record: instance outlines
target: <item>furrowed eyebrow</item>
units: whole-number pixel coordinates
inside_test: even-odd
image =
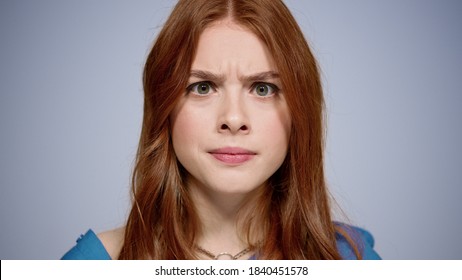
[[[241,75],[240,80],[248,82],[265,81],[271,79],[277,79],[279,78],[279,74],[277,72],[273,71],[265,71],[267,72],[262,72],[247,76],[242,76]]]
[[[198,78],[204,80],[211,81],[219,83],[222,83],[224,80],[224,76],[222,75],[218,75],[208,71],[198,70],[191,70],[190,77],[193,77]]]
[[[279,74],[277,72],[273,71],[266,71],[264,72],[257,73],[247,76],[241,76],[240,75],[239,80],[247,82],[264,81],[271,79],[277,79],[279,78]],[[212,81],[219,83],[220,83],[224,82],[225,78],[223,75],[219,75],[208,71],[198,70],[191,70],[190,77],[193,77],[198,78],[203,80]]]

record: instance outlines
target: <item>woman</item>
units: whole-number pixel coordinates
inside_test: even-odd
[[[96,235],[90,230],[64,258],[145,259],[322,259],[379,258],[372,248],[372,237],[365,231],[332,222],[323,168],[323,120],[324,104],[317,64],[293,16],[281,1],[231,0],[180,0],[160,33],[147,59],[144,74],[145,99],[143,125],[133,178],[133,206],[125,227]]]

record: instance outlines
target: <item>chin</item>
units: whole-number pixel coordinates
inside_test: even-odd
[[[248,182],[243,183],[241,182],[235,182],[234,180],[234,182],[226,184],[225,185],[221,184],[212,189],[216,190],[215,191],[223,194],[236,195],[243,195],[250,194],[261,188],[265,185],[265,183],[248,185]]]

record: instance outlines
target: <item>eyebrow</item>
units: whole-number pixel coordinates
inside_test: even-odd
[[[246,82],[250,82],[263,81],[271,79],[275,79],[279,78],[279,74],[275,71],[265,71],[263,72],[259,72],[251,75],[245,76],[239,76],[239,80]],[[225,76],[202,70],[191,70],[190,77],[193,77],[209,81],[213,81],[219,83],[223,83],[225,79]]]

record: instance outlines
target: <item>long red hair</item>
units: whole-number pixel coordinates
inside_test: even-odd
[[[329,199],[324,176],[323,152],[324,148],[324,102],[317,63],[297,23],[282,1],[271,0],[179,0],[160,33],[147,59],[144,71],[144,113],[142,130],[132,182],[133,204],[126,226],[124,240],[119,259],[196,259],[197,255],[194,245],[200,222],[183,181],[184,171],[177,160],[172,146],[169,116],[186,87],[199,36],[209,24],[218,20],[228,18],[253,32],[266,44],[276,64],[291,115],[292,125],[288,153],[282,167],[269,179],[269,187],[260,193],[251,218],[246,216],[245,230],[249,236],[252,231],[252,221],[258,220],[265,239],[260,242],[258,248],[258,259],[340,259],[336,246],[336,227],[331,218]]]

